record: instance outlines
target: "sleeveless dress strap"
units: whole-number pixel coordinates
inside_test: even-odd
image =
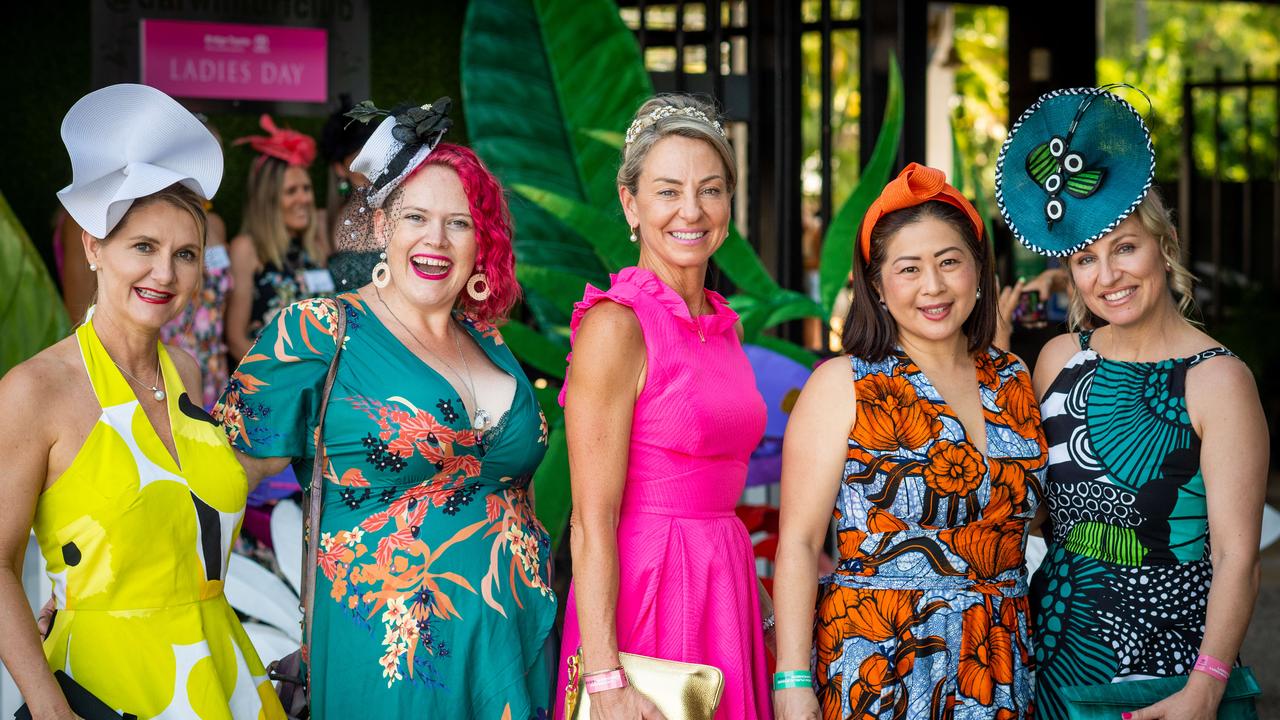
[[[1090,345],[1091,337],[1094,331],[1092,330],[1084,330],[1077,335],[1081,350],[1090,350]]]
[[[1213,358],[1222,356],[1231,357],[1237,357],[1234,353],[1222,346],[1218,346],[1198,353],[1188,358],[1187,363],[1188,368],[1192,368],[1205,361]]]
[[[115,364],[102,343],[91,318],[77,328],[75,332],[85,369],[100,407],[106,408],[137,400],[137,396],[119,368]],[[176,369],[169,358],[163,343],[157,342],[160,373],[164,380],[167,395],[172,395],[174,400],[185,390]]]

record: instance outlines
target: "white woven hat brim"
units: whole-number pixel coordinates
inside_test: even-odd
[[[119,84],[97,90],[80,99],[67,113],[60,131],[72,163],[73,181],[57,193],[63,205],[79,225],[95,237],[104,238],[114,229],[134,201],[179,182],[207,200],[213,197],[223,176],[223,156],[218,142],[196,117],[163,92],[145,85]]]

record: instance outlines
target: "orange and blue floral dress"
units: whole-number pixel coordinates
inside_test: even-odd
[[[547,429],[532,387],[495,327],[459,316],[459,321],[493,364],[516,379],[516,393],[510,410],[482,433],[472,429],[462,402],[452,386],[402,344],[355,293],[291,304],[267,325],[233,377],[216,411],[235,448],[257,457],[294,457],[298,478],[312,477],[316,416],[335,343],[338,303],[346,314],[346,331],[323,430],[326,452],[324,504],[315,596],[311,656],[313,718],[433,717],[490,719],[546,717],[551,700],[551,668],[544,648],[556,617],[556,598],[550,587],[550,539],[534,515],[528,487],[547,446]]]
[[[1011,720],[1033,717],[1032,653],[1024,553],[1027,527],[1039,504],[1047,451],[1029,374],[1016,357],[993,348],[974,357],[987,435],[986,453],[980,451],[924,373],[900,348],[878,363],[851,357],[856,403],[855,423],[849,435],[847,460],[835,510],[839,556],[836,572],[822,579],[816,619],[815,683],[824,718],[951,718]]]

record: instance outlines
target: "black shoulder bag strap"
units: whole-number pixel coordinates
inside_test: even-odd
[[[323,435],[324,422],[345,335],[346,315],[344,303],[336,298],[337,314],[335,325],[335,351],[328,370],[321,398],[316,427],[316,449],[309,493],[309,503],[304,519],[306,557],[302,575],[301,604],[303,615],[303,646],[302,657],[307,666],[306,693],[309,706],[312,687],[310,653],[312,637],[312,621],[319,547],[321,534],[320,528],[323,509],[324,482],[323,473],[327,460]]]

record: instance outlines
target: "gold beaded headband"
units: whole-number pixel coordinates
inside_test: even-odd
[[[679,107],[668,105],[664,105],[643,116],[636,118],[628,129],[625,138],[625,145],[630,145],[641,132],[657,123],[661,119],[675,115],[682,115],[702,122],[711,126],[723,137],[728,137],[719,122],[711,119],[706,114],[694,107]]]

